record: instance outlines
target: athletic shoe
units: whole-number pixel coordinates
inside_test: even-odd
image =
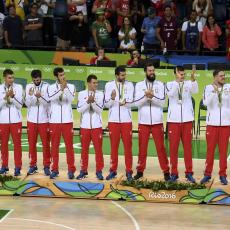
[[[104,180],[104,178],[102,174],[102,171],[98,171],[97,173],[96,171],[96,176],[98,180]]]
[[[192,174],[193,173],[188,173],[187,175],[186,173],[186,177],[188,181],[192,183],[196,183],[196,182]]]
[[[86,177],[88,174],[88,172],[82,170],[81,169],[80,174],[75,178],[79,180],[86,178]]]
[[[32,175],[36,173],[38,169],[37,166],[31,166],[28,171],[27,174],[28,175]]]
[[[128,172],[126,173],[127,181],[131,182],[133,180],[132,173],[130,172]]]
[[[7,174],[9,170],[9,168],[7,167],[2,167],[0,170],[0,174]]]
[[[170,174],[168,173],[164,173],[164,180],[166,181],[170,181],[171,179]]]
[[[50,175],[50,179],[55,179],[57,176],[58,178],[59,172],[57,171],[52,171],[52,173]]]
[[[132,178],[135,180],[137,180],[143,177],[143,172],[137,172],[137,174]]]
[[[172,174],[171,177],[170,181],[172,182],[176,182],[179,177],[177,176],[179,175]]]
[[[209,182],[209,181],[211,178],[211,176],[207,176],[205,175],[200,182],[201,184],[205,184],[205,183]]]
[[[106,178],[106,180],[110,180],[116,177],[117,173],[118,172],[112,171],[111,170],[109,174]]]
[[[20,172],[21,168],[16,167],[14,171],[14,176],[20,176],[22,174]]]
[[[219,178],[222,185],[227,185],[228,184],[227,177],[223,176],[220,176]]]
[[[44,173],[46,176],[50,176],[51,172],[50,173],[50,168],[48,167],[44,167]]]
[[[68,179],[74,179],[74,177],[75,177],[73,172],[69,171],[68,174]]]

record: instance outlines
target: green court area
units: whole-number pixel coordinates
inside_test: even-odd
[[[204,140],[193,140],[193,158],[196,159],[205,159],[206,157],[206,141]],[[103,152],[106,156],[110,154],[110,143],[109,138],[106,134],[103,139]],[[148,152],[148,156],[157,156],[157,152],[156,151],[154,142],[152,138],[151,137],[149,141]],[[76,154],[79,154],[81,151],[81,147],[79,135],[75,135],[74,138],[74,149]],[[27,135],[28,134],[23,134],[22,137],[22,146],[23,152],[28,152],[29,150]],[[133,154],[134,156],[138,156],[138,139],[137,134],[134,134],[133,141]],[[63,141],[64,140],[61,140],[60,147],[60,153],[65,153],[65,145]],[[38,138],[37,147],[38,152],[42,152],[42,144],[40,140]],[[123,155],[124,151],[123,150],[123,145],[121,140],[119,148],[119,155]],[[183,148],[182,144],[180,144],[179,151],[179,157],[182,158],[183,156]],[[167,139],[166,138],[165,143],[166,149],[169,154],[169,144]],[[12,152],[13,148],[12,140],[10,140],[9,143],[9,148]],[[94,154],[94,149],[92,144],[91,142],[90,149],[90,154]],[[217,148],[216,150],[215,159],[219,159],[218,150]]]
[[[0,222],[3,221],[4,217],[5,219],[6,217],[11,211],[12,210],[8,210],[0,209]]]

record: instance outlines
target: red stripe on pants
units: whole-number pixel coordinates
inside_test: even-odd
[[[173,123],[169,122],[168,125],[169,144],[170,152],[170,154],[171,174],[178,175],[178,151],[180,140],[182,141],[184,152],[185,172],[185,174],[193,173],[192,154],[192,122],[177,123]]]
[[[30,166],[35,166],[37,163],[37,147],[36,147],[38,135],[40,135],[41,141],[42,141],[43,151],[43,163],[44,167],[49,167],[50,165],[51,156],[50,153],[50,145],[49,128],[49,124],[47,123],[43,123],[39,124],[30,122],[27,122],[27,128],[28,138],[29,148],[30,162]]]
[[[15,167],[20,168],[21,168],[22,164],[22,154],[21,139],[22,123],[20,122],[21,123],[5,124],[0,124],[0,128],[1,144],[2,163],[2,167],[8,167],[8,160],[9,154],[8,147],[8,143],[10,135],[11,135],[13,141],[14,147],[14,157]]]
[[[66,155],[67,159],[68,171],[73,172],[77,171],[74,165],[75,159],[74,155],[73,142],[73,123],[66,123],[62,124],[58,123],[53,123],[49,125],[50,127],[51,147],[52,164],[52,171],[58,171],[59,167],[58,168],[59,162],[59,148],[61,137],[62,135],[64,140],[66,148]]]
[[[103,152],[102,151],[103,137],[102,128],[88,129],[81,128],[80,132],[81,136],[81,143],[82,147],[81,156],[81,170],[82,170],[86,172],[88,169],[88,162],[89,146],[92,139],[92,141],[94,146],[95,152],[96,168],[96,172],[101,171],[103,171],[102,170],[104,166]]]
[[[227,168],[227,152],[229,139],[230,133],[230,126],[209,126],[208,124],[206,131],[207,150],[206,161],[205,175],[210,176],[211,176],[213,168],[214,161],[214,157],[216,145],[218,145],[219,151],[219,175],[222,176],[227,176],[226,172]]]
[[[126,172],[131,172],[132,174],[132,123],[117,123],[109,122],[108,126],[110,138],[111,156],[111,164],[110,171],[117,171],[118,163],[118,150],[120,141],[120,137],[122,139],[124,147],[124,154],[125,158]]]
[[[154,140],[158,156],[159,163],[161,168],[164,173],[168,173],[169,171],[169,165],[167,155],[164,144],[164,133],[163,124],[150,125],[146,125],[140,124],[138,126],[139,149],[139,150],[137,172],[142,172],[145,170],[146,166],[147,153],[148,145],[150,134],[151,133]]]

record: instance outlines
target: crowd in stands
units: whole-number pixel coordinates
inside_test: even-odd
[[[89,49],[102,47],[107,49],[123,51],[128,51],[136,49],[148,51],[174,51],[181,50],[188,53],[194,52],[198,54],[202,51],[228,51],[230,44],[230,22],[229,18],[230,0],[0,0],[0,48],[5,47],[51,47],[62,50],[76,50],[85,51]]]

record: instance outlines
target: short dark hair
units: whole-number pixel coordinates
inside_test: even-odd
[[[53,74],[54,76],[58,77],[58,74],[64,72],[64,69],[61,67],[56,67],[55,69],[54,67]]]
[[[3,72],[3,77],[6,77],[7,75],[11,75],[15,73],[10,69],[5,69]]]
[[[89,74],[91,75],[88,75],[87,80],[88,83],[91,82],[92,79],[97,80],[97,76],[93,74]]]
[[[34,2],[30,4],[30,8],[33,8],[31,7],[35,6],[39,7],[37,3],[35,2]]]
[[[38,69],[34,69],[36,70],[32,70],[31,75],[32,78],[41,78],[42,76],[42,74],[40,70]]]
[[[148,63],[147,61],[144,67],[144,71],[146,72],[148,67],[153,66],[155,68],[153,63],[150,61]]]
[[[219,69],[217,69],[213,71],[213,77],[217,76],[219,73],[220,72],[225,70]]]
[[[184,71],[184,67],[182,66],[176,66],[174,69],[174,74],[176,74],[176,71]]]
[[[115,68],[115,75],[118,75],[122,72],[126,72],[126,70],[124,66],[119,66]]]

